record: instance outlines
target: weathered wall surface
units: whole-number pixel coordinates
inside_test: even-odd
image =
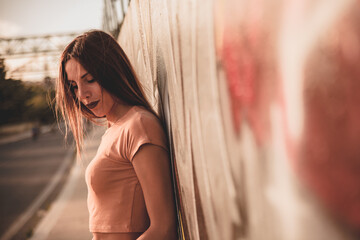
[[[274,239],[278,240],[329,239],[357,239],[360,231],[360,11],[359,0],[294,0],[290,1],[240,0],[152,0],[146,1],[132,0],[118,40],[129,56],[154,105],[162,112],[167,123],[178,177],[179,194],[183,216],[186,239]]]

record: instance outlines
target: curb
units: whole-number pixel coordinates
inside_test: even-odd
[[[75,189],[77,183],[81,175],[81,167],[75,162],[74,162],[70,172],[69,178],[68,178],[66,183],[56,200],[53,202],[52,206],[46,215],[39,223],[36,227],[33,235],[29,240],[46,240],[51,231],[54,227],[62,212],[66,204],[72,195]]]

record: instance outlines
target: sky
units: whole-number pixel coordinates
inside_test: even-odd
[[[101,0],[0,0],[0,37],[10,37],[21,36],[38,35],[56,33],[79,32],[95,28],[101,28],[103,1]]]
[[[102,24],[103,0],[0,0],[0,37],[9,38],[23,36],[29,36],[62,33],[71,33],[73,32],[80,33],[90,29],[100,29]],[[13,70],[32,63],[43,66],[45,62],[49,67],[57,68],[57,59],[38,56],[36,59],[29,57],[11,59],[13,58],[4,59],[7,70],[7,77],[12,78],[21,79],[25,81],[41,81],[46,74],[24,74],[20,72],[20,75],[12,75]],[[57,72],[51,71],[49,76],[55,77]]]

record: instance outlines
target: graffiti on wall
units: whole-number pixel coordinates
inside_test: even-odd
[[[360,229],[360,95],[360,67],[360,3],[354,0],[282,1],[248,0],[180,1],[135,1],[131,3],[118,40],[129,56],[147,92],[148,96],[165,120],[171,141],[180,208],[185,239],[357,239]]]

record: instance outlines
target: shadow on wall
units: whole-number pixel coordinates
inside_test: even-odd
[[[351,0],[333,1],[245,1],[230,0],[200,1],[144,1],[132,0],[118,40],[130,58],[152,102],[164,118],[171,139],[185,239],[285,239],[355,239],[360,236],[360,109],[358,105],[360,101],[360,69],[357,65],[360,61],[360,2]]]

